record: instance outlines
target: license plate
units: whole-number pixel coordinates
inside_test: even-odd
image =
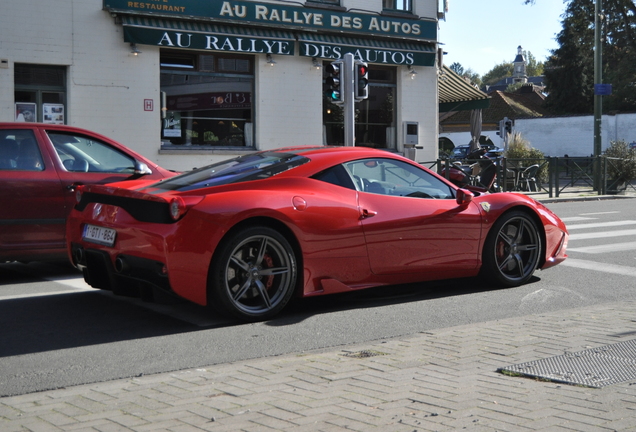
[[[113,246],[116,236],[116,231],[113,229],[98,226],[90,225],[84,225],[83,238],[86,241],[100,244],[108,246]]]

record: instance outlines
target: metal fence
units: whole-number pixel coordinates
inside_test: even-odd
[[[557,197],[565,191],[574,191],[578,190],[595,191],[600,195],[636,192],[636,185],[632,179],[625,181],[625,174],[629,178],[629,163],[635,163],[629,160],[600,156],[596,157],[547,157],[539,159],[517,159],[499,158],[491,159],[497,166],[497,178],[492,190],[496,192],[515,191],[548,193],[550,197]],[[449,172],[443,168],[453,165],[457,160],[447,158],[429,162],[420,163],[448,178]],[[474,161],[461,161],[472,184],[479,185],[479,175],[473,175],[468,169]]]

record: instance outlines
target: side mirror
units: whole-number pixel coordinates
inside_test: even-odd
[[[134,169],[134,175],[139,175],[139,176],[143,175],[152,174],[152,172],[148,166],[144,163],[135,160]]]
[[[459,206],[466,207],[472,201],[474,197],[473,193],[467,190],[463,189],[458,189],[456,192],[456,201]]]

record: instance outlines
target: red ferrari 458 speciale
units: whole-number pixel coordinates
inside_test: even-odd
[[[536,269],[545,269],[565,260],[568,234],[564,223],[546,207],[521,193],[481,193],[459,188],[437,174],[408,159],[383,150],[355,147],[297,147],[258,152],[219,163],[159,181],[129,181],[115,184],[79,186],[76,204],[67,223],[68,252],[75,266],[82,270],[88,285],[126,295],[150,295],[161,290],[248,321],[268,319],[282,310],[294,294],[307,297],[378,286],[481,275],[499,286],[512,287],[528,282]]]

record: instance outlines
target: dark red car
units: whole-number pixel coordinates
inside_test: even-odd
[[[18,123],[0,123],[0,262],[17,260],[22,261],[67,259],[65,231],[66,218],[75,202],[74,185],[79,184],[118,182],[127,179],[144,177],[155,181],[175,175],[120,144],[104,136],[75,127],[22,122]]]
[[[564,261],[568,235],[565,224],[546,207],[525,195],[513,193],[481,194],[460,189],[438,175],[408,159],[383,150],[356,147],[336,148],[296,148],[259,152],[212,165],[159,182],[140,180],[115,185],[79,187],[78,202],[68,220],[69,255],[91,286],[125,294],[151,295],[155,291],[172,293],[199,304],[210,305],[248,321],[270,318],[280,311],[293,295],[314,296],[384,285],[483,275],[499,286],[515,286],[528,282],[536,269],[545,269]]]

